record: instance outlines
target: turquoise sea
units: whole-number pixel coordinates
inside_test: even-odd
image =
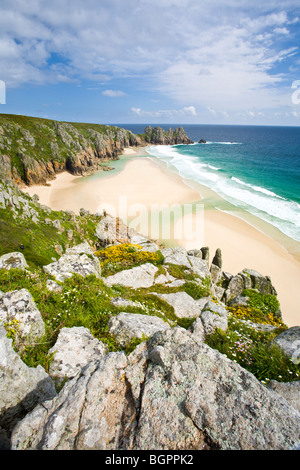
[[[195,182],[210,189],[228,203],[227,209],[231,207],[251,216],[260,221],[266,222],[282,234],[294,241],[300,242],[300,127],[238,126],[206,125],[183,125],[186,133],[194,143],[189,145],[165,146],[156,146],[148,147],[147,151],[151,157],[157,159],[170,169],[177,172],[186,181]],[[145,125],[119,125],[128,129],[137,134],[143,133]],[[174,128],[180,125],[157,125],[165,129]],[[200,139],[205,139],[206,143],[198,143]]]

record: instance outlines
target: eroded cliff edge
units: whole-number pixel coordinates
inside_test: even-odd
[[[109,169],[106,163],[117,159],[124,149],[131,146],[136,147],[152,144],[166,144],[171,145],[192,143],[182,128],[166,131],[158,127],[152,129],[149,125],[143,135],[135,135],[131,131],[118,127],[98,124],[70,123],[25,116],[10,115],[0,114],[0,173],[1,177],[21,185],[45,184],[49,180],[53,179],[56,174],[66,170],[74,175],[86,175],[102,169]]]

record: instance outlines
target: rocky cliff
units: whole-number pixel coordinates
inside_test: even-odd
[[[56,173],[66,170],[75,175],[83,175],[102,168],[104,163],[116,159],[125,147],[141,145],[141,139],[129,131],[111,126],[89,124],[67,123],[24,116],[0,115],[0,173],[2,178],[11,179],[18,183],[23,183],[27,185],[38,184],[45,184],[47,180],[52,179]]]
[[[250,268],[233,275],[223,271],[221,250],[217,250],[211,261],[208,247],[187,251],[182,248],[165,248],[137,233],[109,215],[52,211],[20,191],[15,185],[1,182],[0,189],[0,449],[77,450],[287,450],[299,447],[300,327],[288,328],[283,322],[276,291],[270,278]]]
[[[24,116],[7,115],[1,114],[0,119],[0,177],[11,180],[19,184],[31,185],[36,184],[44,184],[49,180],[53,179],[57,173],[66,170],[75,175],[86,175],[101,169],[110,169],[105,163],[118,159],[124,148],[131,146],[141,146],[149,144],[165,144],[192,143],[185,134],[182,128],[166,132],[159,128],[150,131],[148,126],[144,135],[138,136],[129,131],[118,127],[93,124],[69,123]]]
[[[147,126],[143,135],[145,142],[153,144],[164,145],[192,144],[194,142],[188,138],[182,126],[174,130],[171,127],[168,132],[159,127],[155,127]]]

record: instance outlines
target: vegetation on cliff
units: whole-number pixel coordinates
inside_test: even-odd
[[[142,141],[129,131],[117,127],[93,124],[86,124],[61,122],[33,117],[0,114],[0,169],[1,175],[18,183],[33,184],[44,184],[57,173],[64,170],[68,170],[73,174],[86,174],[92,170],[101,169],[101,165],[107,161],[117,159],[124,147],[131,145],[139,145]]]
[[[150,144],[178,144],[191,143],[182,128],[167,132],[160,128],[146,128],[145,134],[138,136],[129,131],[118,127],[98,124],[61,122],[47,119],[16,115],[0,114],[0,171],[1,177],[14,181],[19,184],[46,184],[48,180],[53,179],[57,173],[66,170],[75,175],[85,175],[95,171],[108,168],[105,164],[110,161],[118,159],[124,148],[131,146],[140,146]]]

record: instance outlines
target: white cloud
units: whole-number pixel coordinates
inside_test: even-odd
[[[280,88],[287,76],[283,68],[277,69],[297,52],[298,41],[294,26],[299,20],[299,0],[252,2],[248,0],[161,0],[86,0],[53,0],[49,3],[42,0],[2,0],[0,8],[0,62],[1,78],[10,86],[17,86],[29,83],[50,83],[87,80],[107,83],[114,78],[130,81],[134,79],[141,91],[154,91],[174,101],[173,109],[148,111],[135,107],[133,112],[155,117],[166,116],[187,116],[194,117],[209,108],[219,115],[250,109],[276,108],[285,105],[290,99],[289,93]],[[124,91],[114,90],[112,84],[102,94],[111,98],[124,96]],[[195,106],[185,106],[191,102]],[[293,66],[297,64],[296,57]]]
[[[139,116],[151,117],[155,118],[166,117],[174,118],[173,117],[195,116],[197,115],[196,108],[193,106],[188,106],[180,109],[158,110],[151,111],[143,110],[140,108],[132,107],[131,110],[133,113]]]
[[[290,31],[285,27],[281,27],[283,28],[278,27],[273,30],[275,34],[288,35],[290,34]]]
[[[123,91],[117,90],[112,90],[108,89],[104,91],[103,90],[102,95],[107,96],[113,98],[122,97],[126,95]]]

